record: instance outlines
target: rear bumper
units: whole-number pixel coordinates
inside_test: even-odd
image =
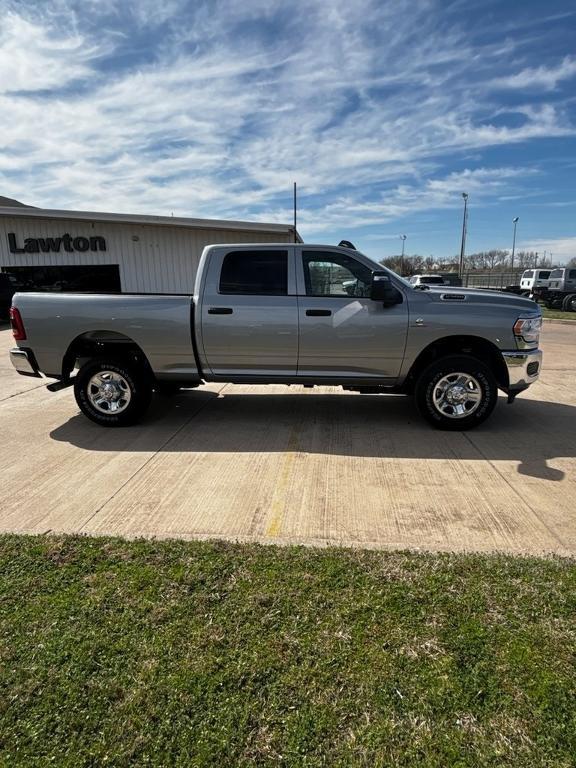
[[[539,376],[541,368],[543,355],[541,350],[525,350],[527,351],[509,352],[502,353],[508,372],[509,384],[508,391],[520,391],[525,389],[537,380]]]
[[[21,348],[15,348],[10,351],[10,359],[15,369],[22,375],[41,378],[38,366],[32,350]]]

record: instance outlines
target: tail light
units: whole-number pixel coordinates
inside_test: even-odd
[[[19,311],[16,307],[10,307],[10,321],[14,338],[17,341],[21,341],[26,340],[26,334],[23,322],[21,315]]]

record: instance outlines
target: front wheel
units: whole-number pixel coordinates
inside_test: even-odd
[[[571,311],[572,312],[576,312],[576,294],[570,294],[563,299],[562,310],[567,312]]]
[[[78,406],[87,417],[101,426],[110,427],[130,426],[140,420],[149,406],[152,395],[152,388],[149,376],[137,363],[120,361],[112,359],[100,359],[87,362],[79,371],[74,381],[74,393]]]
[[[454,356],[443,357],[430,365],[421,373],[416,384],[415,391],[416,404],[421,414],[436,428],[453,431],[470,429],[480,424],[490,416],[497,402],[497,383],[491,370],[482,360],[469,356]]]

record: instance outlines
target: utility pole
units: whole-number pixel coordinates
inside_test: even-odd
[[[402,241],[401,263],[400,266],[400,275],[403,276],[404,270],[404,264],[405,242],[407,237],[406,234],[404,234],[399,236]]]
[[[467,227],[467,210],[468,194],[463,191],[462,196],[464,200],[464,210],[463,215],[462,234],[461,247],[459,265],[459,276],[462,281],[464,266],[464,261],[466,241]]]
[[[293,216],[294,238],[294,242],[297,243],[297,184],[295,181],[293,184]]]
[[[514,266],[515,248],[516,236],[517,224],[519,220],[519,217],[515,217],[513,220],[514,227],[513,232],[513,243],[511,261],[511,270],[513,274]]]

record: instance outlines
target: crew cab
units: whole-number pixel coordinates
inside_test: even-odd
[[[550,269],[530,269],[523,272],[520,282],[520,287],[521,295],[530,296],[534,294],[535,289],[549,288]]]
[[[550,273],[547,287],[533,290],[536,299],[543,302],[547,308],[576,312],[576,268],[555,268]]]
[[[424,285],[414,286],[353,248],[302,244],[211,245],[202,252],[193,295],[94,295],[19,293],[15,295],[10,315],[17,348],[11,351],[12,363],[21,374],[56,379],[52,389],[73,385],[78,406],[87,417],[104,427],[134,424],[144,415],[154,391],[196,387],[204,383],[339,385],[348,390],[371,394],[399,393],[413,395],[420,412],[437,428],[463,430],[483,422],[496,406],[498,388],[506,393],[510,402],[538,378],[543,355],[538,348],[542,312],[534,302],[517,296],[480,290]]]

